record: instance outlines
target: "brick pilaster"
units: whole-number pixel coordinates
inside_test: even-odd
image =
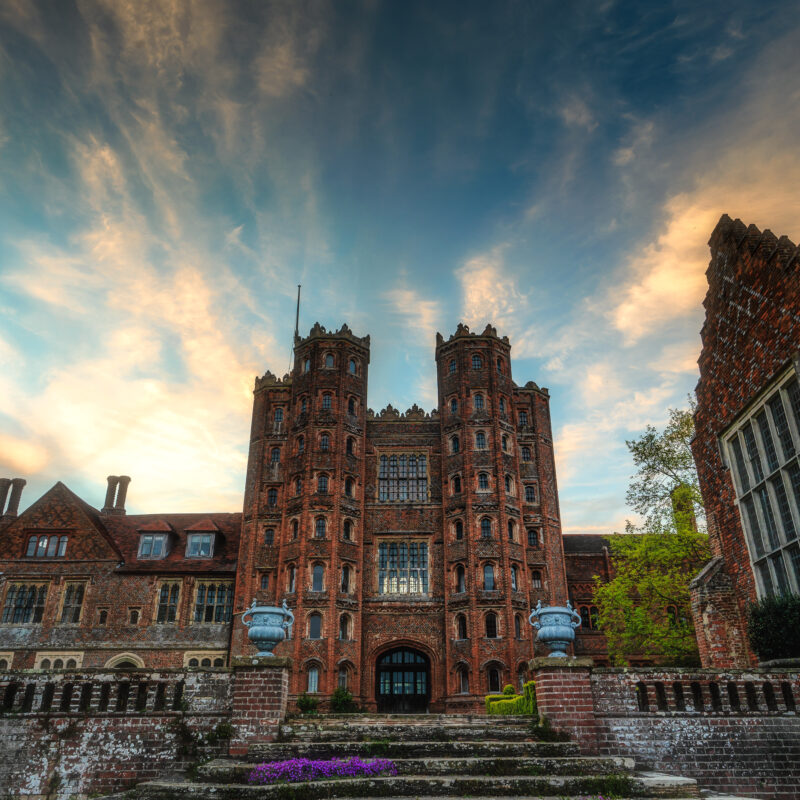
[[[591,682],[592,660],[587,658],[535,658],[530,663],[530,669],[536,684],[536,696],[539,715],[548,718],[554,729],[568,733],[579,745],[583,753],[598,753],[597,733]]]
[[[292,659],[273,657],[237,657],[232,660],[233,676],[231,725],[235,728],[229,751],[231,756],[245,755],[251,743],[273,741],[277,735],[280,723],[286,717],[289,675]]]

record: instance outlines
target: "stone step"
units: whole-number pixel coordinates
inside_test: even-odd
[[[281,726],[279,734],[281,741],[312,741],[319,742],[381,740],[449,741],[484,740],[518,741],[533,738],[527,725],[503,725],[493,726],[489,724],[399,724],[388,726],[356,723],[336,725],[321,725],[288,723]]]
[[[499,758],[446,758],[436,757],[401,759],[392,759],[400,776],[501,776],[606,775],[632,771],[635,765],[633,759],[618,757],[594,757],[579,756],[555,758],[527,757]],[[253,763],[220,758],[198,767],[198,780],[211,783],[245,783],[254,767]]]
[[[317,742],[310,741],[292,742],[257,743],[250,746],[246,759],[251,762],[275,761],[298,757],[322,759],[358,756],[365,758],[378,757],[395,758],[436,757],[480,757],[487,758],[510,757],[553,757],[576,756],[580,753],[578,743],[570,742],[513,741],[393,741],[378,738],[365,741]]]
[[[653,773],[581,776],[567,775],[543,776],[400,776],[330,780],[293,785],[281,784],[258,786],[224,783],[185,783],[165,781],[154,781],[141,784],[131,792],[131,800],[261,800],[285,800],[296,797],[306,800],[320,800],[324,798],[453,796],[462,798],[478,796],[497,797],[562,797],[590,795],[673,798],[698,797],[697,786],[695,780]]]
[[[371,714],[334,714],[302,715],[293,717],[292,721],[298,723],[308,723],[318,725],[338,725],[344,723],[371,724],[377,725],[408,724],[449,724],[516,725],[528,723],[520,721],[520,717],[510,716],[489,716],[485,714]]]

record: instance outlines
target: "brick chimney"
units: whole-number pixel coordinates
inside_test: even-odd
[[[102,509],[102,513],[114,513],[114,500],[119,479],[119,476],[107,476],[107,489],[104,506]]]
[[[10,478],[0,478],[0,517],[3,516],[7,498],[11,483]]]
[[[131,480],[130,476],[119,476],[117,496],[114,511],[114,513],[118,515],[123,515],[126,513],[125,508],[125,503],[128,486]]]
[[[11,489],[10,500],[9,498],[8,506],[5,511],[5,516],[12,517],[16,517],[18,514],[18,508],[23,488],[26,484],[26,480],[22,478],[15,478],[10,481]]]
[[[102,513],[110,515],[126,515],[125,504],[128,486],[131,480],[130,476],[107,476],[108,483],[104,506],[102,509]]]

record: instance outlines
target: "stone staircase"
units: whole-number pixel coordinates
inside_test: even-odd
[[[146,782],[117,797],[132,800],[252,800],[259,798],[282,800],[315,800],[323,798],[373,797],[390,798],[491,798],[506,797],[551,798],[612,796],[616,798],[682,798],[699,796],[695,780],[656,773],[638,772],[631,758],[582,756],[575,743],[535,741],[527,725],[514,718],[422,715],[330,716],[289,721],[281,727],[280,742],[252,744],[245,760],[217,759],[200,766],[195,780],[175,779]],[[255,764],[301,757],[319,759],[352,757],[392,759],[398,770],[397,776],[334,779],[326,781],[260,786],[248,786],[246,778]]]

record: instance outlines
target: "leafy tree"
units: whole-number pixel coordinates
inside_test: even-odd
[[[634,655],[678,665],[699,664],[688,585],[710,557],[707,535],[698,527],[703,518],[698,482],[689,443],[694,432],[692,410],[670,409],[668,422],[662,433],[650,425],[639,438],[626,442],[637,470],[629,486],[627,501],[644,519],[639,527],[627,520],[625,535],[615,533],[610,540],[609,549],[613,572],[613,580],[604,584],[596,577],[594,597],[599,610],[599,623],[606,636],[611,660],[622,666]]]

